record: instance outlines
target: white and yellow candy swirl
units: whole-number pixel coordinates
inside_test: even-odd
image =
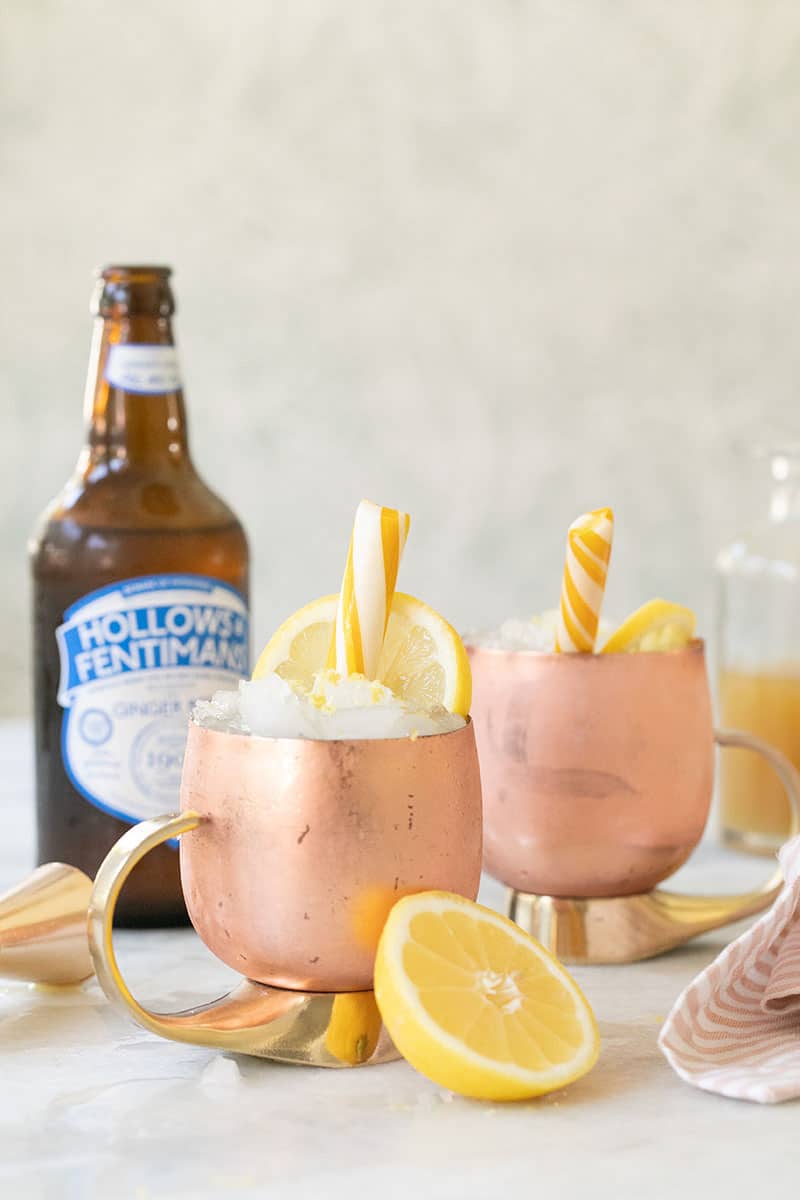
[[[408,534],[410,522],[409,514],[361,500],[356,512],[327,664],[342,675],[362,674],[371,679],[375,678],[396,585],[399,564]]]
[[[581,515],[569,528],[556,640],[556,651],[564,653],[592,653],[594,649],[607,575],[613,539],[614,519],[611,509],[604,508]]]

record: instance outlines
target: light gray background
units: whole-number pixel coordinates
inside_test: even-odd
[[[28,703],[28,593],[24,543],[36,515],[65,479],[79,448],[92,267],[107,260],[165,260],[176,267],[179,336],[196,458],[208,480],[239,510],[253,543],[255,642],[301,602],[338,587],[354,506],[362,494],[410,510],[414,522],[400,581],[464,627],[542,608],[558,598],[565,526],[582,509],[611,503],[618,517],[608,609],[620,614],[656,593],[695,605],[707,626],[712,552],[732,532],[742,476],[731,443],[767,425],[792,429],[800,347],[800,137],[800,8],[755,0],[363,0],[239,0],[235,3],[7,0],[0,10],[0,402],[2,409],[0,492],[0,709],[23,711]]]

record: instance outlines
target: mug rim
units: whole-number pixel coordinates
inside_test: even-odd
[[[496,656],[525,658],[545,662],[577,663],[600,662],[610,663],[622,660],[640,660],[644,657],[653,660],[665,660],[704,654],[706,645],[705,638],[695,637],[685,646],[679,648],[641,652],[622,652],[606,654],[601,651],[590,652],[557,653],[553,651],[539,651],[528,647],[516,649],[478,644],[462,639],[466,650],[470,653],[478,653]]]
[[[248,742],[309,746],[346,746],[350,745],[361,746],[406,743],[417,746],[420,742],[433,742],[455,735],[462,734],[473,725],[471,715],[467,715],[463,726],[454,729],[432,734],[409,735],[387,738],[344,738],[332,739],[274,736],[225,730],[201,724],[190,718],[189,730],[195,729],[207,734],[216,734],[228,738],[242,739]]]

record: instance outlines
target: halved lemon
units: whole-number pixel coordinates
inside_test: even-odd
[[[696,625],[696,617],[693,611],[685,607],[660,599],[655,599],[646,603],[627,618],[611,636],[600,653],[658,652],[680,649],[686,646],[693,639]]]
[[[422,711],[429,711],[439,706],[466,717],[470,708],[472,687],[469,661],[459,635],[441,615],[418,599],[402,593],[395,593],[379,665],[377,677],[397,695]],[[325,666],[336,614],[338,595],[329,595],[316,600],[297,611],[280,626],[261,653],[253,672],[253,679],[275,672],[299,690],[310,691],[317,673]]]
[[[599,1036],[592,1010],[575,981],[552,955],[514,923],[491,910],[450,893],[429,891],[403,898],[392,908],[379,942],[375,970],[375,995],[383,1020],[398,1050],[417,1070],[441,1086],[470,1097],[497,1100],[524,1099],[562,1087],[590,1071],[599,1054]]]

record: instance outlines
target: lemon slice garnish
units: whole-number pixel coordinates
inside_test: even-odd
[[[325,1037],[325,1047],[335,1057],[345,1064],[357,1065],[367,1061],[376,1050],[381,1030],[381,1018],[372,992],[342,993],[335,996]]]
[[[456,895],[443,892],[424,892],[401,899],[391,911],[378,946],[375,971],[375,996],[385,1025],[396,1046],[412,1066],[439,1085],[466,1096],[495,1100],[523,1099],[560,1088],[591,1070],[599,1055],[599,1036],[591,1008],[573,979],[550,953],[507,918]]]
[[[693,639],[696,625],[696,617],[693,611],[685,607],[660,599],[655,599],[646,603],[627,618],[611,636],[600,653],[660,652],[681,649]]]
[[[395,593],[376,677],[398,696],[420,711],[431,711],[439,707],[463,716],[468,715],[472,690],[470,664],[459,635],[447,621],[422,601],[401,593]],[[325,667],[337,610],[338,595],[329,595],[316,600],[297,611],[278,628],[259,657],[253,672],[254,680],[275,672],[300,691],[311,692],[316,674]]]

